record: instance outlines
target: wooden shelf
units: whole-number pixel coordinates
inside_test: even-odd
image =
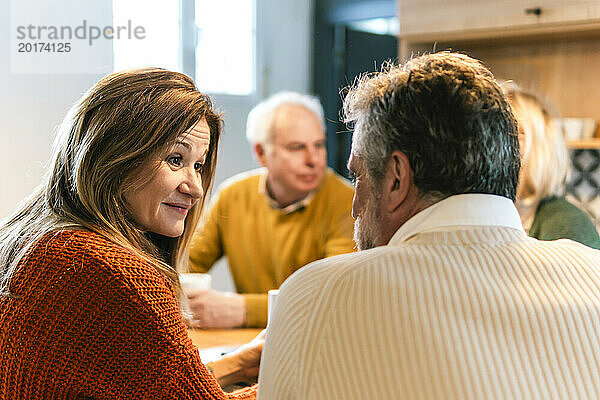
[[[592,138],[590,139],[581,140],[573,141],[568,141],[567,144],[568,148],[573,149],[600,149],[600,138]]]
[[[483,43],[490,44],[509,44],[516,41],[520,43],[524,39],[531,41],[558,40],[573,39],[596,37],[600,36],[600,22],[590,22],[573,25],[567,25],[561,24],[541,26],[506,29],[481,29],[465,30],[453,32],[428,32],[413,34],[403,34],[401,32],[398,36],[399,40],[418,45],[427,45],[434,42],[441,43],[446,43],[451,42],[455,44],[466,45],[479,44]]]

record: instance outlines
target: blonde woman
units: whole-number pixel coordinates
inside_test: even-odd
[[[522,164],[518,187],[516,204],[524,227],[530,236],[543,240],[553,240],[563,238],[571,239],[595,248],[600,248],[600,238],[593,223],[585,213],[563,197],[570,167],[570,158],[561,132],[553,120],[548,107],[533,94],[525,92],[512,83],[507,83],[504,88],[518,122]]]
[[[212,182],[222,121],[212,108],[210,100],[196,89],[191,79],[182,74],[159,69],[141,69],[108,75],[91,88],[75,105],[65,119],[56,139],[50,167],[44,182],[0,228],[0,399],[195,399],[256,398],[256,387],[232,394],[225,394],[200,360],[197,349],[188,337],[176,300],[179,290],[177,267],[187,259],[187,249],[207,192]],[[215,363],[215,375],[224,384],[256,373],[260,349],[259,345]]]

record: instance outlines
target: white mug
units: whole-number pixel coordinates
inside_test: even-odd
[[[279,290],[278,289],[268,290],[268,317],[267,324],[268,324],[272,317],[276,308],[279,294]]]
[[[209,274],[201,273],[181,273],[179,276],[180,283],[183,294],[180,298],[181,306],[181,310],[184,316],[191,318],[191,313],[187,298],[187,294],[192,291],[197,290],[206,290],[211,288],[211,277]]]
[[[209,274],[201,273],[182,273],[179,277],[181,287],[184,293],[194,290],[203,289],[211,289],[211,277]]]

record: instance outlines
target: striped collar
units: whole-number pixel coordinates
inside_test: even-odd
[[[501,196],[485,194],[462,194],[448,197],[432,205],[418,213],[411,218],[399,228],[389,241],[389,245],[397,245],[420,233],[452,229],[469,226],[501,226],[516,229],[524,232],[519,215],[512,200]]]

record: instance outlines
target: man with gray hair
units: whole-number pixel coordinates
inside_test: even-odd
[[[238,293],[222,293],[212,290],[200,290],[187,296],[193,318],[191,325],[199,327],[265,327],[267,318],[267,291],[278,287],[290,275],[304,265],[322,258],[353,251],[351,207],[353,192],[351,185],[327,167],[323,110],[318,100],[314,97],[290,92],[284,92],[273,96],[256,106],[249,114],[247,124],[247,137],[258,160],[263,168],[243,173],[227,180],[220,188],[190,249],[190,272],[207,272],[220,257],[227,256],[230,270]]]
[[[526,236],[514,204],[520,163],[516,122],[498,84],[483,64],[463,54],[443,52],[418,57],[399,67],[392,66],[382,72],[366,76],[347,94],[344,105],[346,121],[355,125],[349,168],[355,174],[356,190],[353,206],[355,237],[361,252],[324,259],[301,269],[282,285],[263,348],[258,399],[543,399],[600,399],[600,252],[570,240],[543,242]]]

